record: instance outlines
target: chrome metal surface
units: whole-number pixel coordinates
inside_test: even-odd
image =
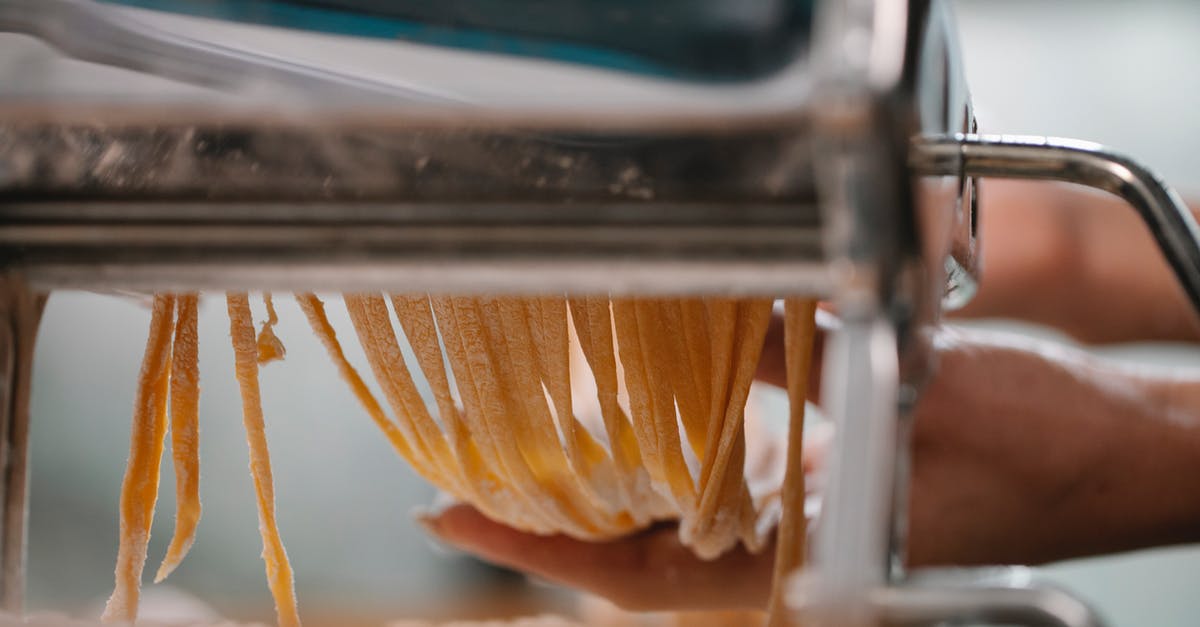
[[[813,577],[801,579],[805,618],[822,625],[872,625],[875,620],[875,609],[869,604],[870,592],[887,582],[889,556],[891,507],[897,438],[896,405],[899,375],[895,330],[889,321],[867,309],[848,313],[826,352],[823,398],[829,399],[827,411],[839,430],[826,473],[831,490],[824,497],[811,562]],[[871,491],[864,495],[850,489]]]
[[[1065,590],[1041,580],[1029,569],[1022,567],[1000,567],[977,569],[935,569],[914,571],[906,582],[872,588],[860,602],[866,621],[848,621],[841,617],[827,617],[816,603],[820,598],[806,593],[817,582],[800,577],[789,598],[800,624],[842,627],[846,625],[876,625],[888,627],[1013,626],[1032,627],[1106,627],[1106,620],[1090,606]]]
[[[917,173],[936,175],[961,172],[969,176],[1054,180],[1080,184],[1109,192],[1126,200],[1138,211],[1195,308],[1200,313],[1200,227],[1182,199],[1160,178],[1134,160],[1093,143],[1058,138],[956,134],[942,137],[923,137],[914,141],[910,162]]]
[[[943,569],[916,571],[910,581],[896,587],[874,591],[871,600],[885,624],[891,627],[914,627],[928,625],[1018,625],[1030,627],[1103,627],[1107,623],[1092,607],[1062,589],[1042,581],[1029,569],[1021,567],[981,569]]]
[[[0,0],[0,32],[17,32],[35,36],[65,53],[79,59],[156,75],[192,84],[217,88],[232,93],[302,97],[309,103],[351,100],[357,104],[397,104],[450,105],[463,103],[453,96],[394,82],[386,83],[334,72],[181,36],[139,22],[128,13],[91,0]]]
[[[576,118],[574,126],[544,124],[535,132],[506,122],[438,120],[401,115],[367,119],[181,121],[157,113],[105,123],[55,123],[0,113],[0,266],[21,272],[39,288],[130,289],[413,289],[443,292],[586,291],[829,295],[831,286],[812,176],[812,153],[803,116],[790,116],[778,126],[758,122],[700,121],[671,128],[597,129]]]
[[[884,624],[897,627],[912,627],[932,625],[1018,625],[1026,627],[1101,627],[1105,624],[1084,604],[1073,596],[1061,590],[1040,588],[998,588],[955,586],[940,588],[926,588],[918,586],[905,586],[878,591],[872,600]]]
[[[461,263],[418,262],[313,264],[280,262],[236,264],[223,263],[210,266],[161,264],[151,266],[110,263],[87,266],[79,264],[45,265],[30,271],[31,283],[42,289],[72,289],[149,292],[187,289],[364,292],[382,290],[458,294],[553,294],[690,295],[772,296],[793,294],[822,295],[831,293],[832,278],[823,266],[726,262],[649,262],[645,261],[529,262],[507,259],[493,262]]]
[[[498,126],[480,111],[428,125],[407,113],[369,119],[277,116],[269,121],[199,116],[172,120],[127,113],[91,121],[52,116],[40,120],[0,112],[0,270],[22,273],[36,288],[417,290],[439,292],[562,292],[804,294],[835,298],[846,321],[827,352],[825,397],[840,432],[830,467],[827,496],[815,536],[813,568],[796,588],[803,611],[831,625],[913,624],[999,618],[1076,627],[1078,603],[1056,592],[907,582],[902,568],[908,446],[903,412],[929,368],[919,329],[937,321],[947,283],[970,287],[975,248],[970,216],[955,215],[974,175],[1075,178],[1140,200],[1143,213],[1195,270],[1194,240],[1180,241],[1160,183],[1135,164],[1068,147],[994,146],[972,134],[908,142],[916,134],[971,129],[950,19],[941,0],[830,0],[822,4],[813,71],[820,74],[816,94],[797,93],[796,111],[765,121],[748,116],[697,120],[568,117]],[[79,57],[238,92],[259,90],[354,99],[358,103],[448,103],[442,96],[333,74],[114,21],[110,10],[82,0],[0,1],[0,27],[34,34]],[[24,502],[8,500],[2,561],[16,573],[4,583],[5,598],[14,598],[23,552],[7,538],[23,530]],[[918,208],[913,174],[941,177],[946,193]]]
[[[804,624],[864,627],[879,624],[869,593],[891,581],[893,556],[899,549],[892,540],[897,466],[907,449],[897,434],[898,393],[903,377],[919,375],[901,370],[901,352],[920,350],[911,340],[913,328],[936,321],[936,283],[946,251],[921,250],[910,174],[902,156],[909,137],[922,129],[914,106],[917,56],[909,49],[931,3],[888,0],[827,1],[819,14],[814,70],[820,75],[813,110],[815,143],[822,158],[815,163],[819,200],[828,225],[827,243],[834,269],[835,301],[845,322],[827,350],[824,396],[838,432],[826,478],[827,491],[816,527],[811,565],[792,587]],[[929,273],[913,270],[931,265],[926,253],[937,258]]]

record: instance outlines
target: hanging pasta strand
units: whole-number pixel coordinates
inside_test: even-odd
[[[705,411],[711,411],[713,394],[711,341],[709,336],[707,308],[704,299],[690,298],[679,302],[680,315],[686,344],[693,371],[694,384],[697,390],[701,407]],[[707,430],[700,447],[706,450],[708,446]]]
[[[278,623],[283,627],[300,626],[296,603],[292,570],[280,536],[276,519],[273,477],[266,439],[259,381],[258,350],[248,297],[245,293],[230,292],[226,296],[235,361],[235,370],[242,398],[243,416],[250,456],[250,468],[256,495],[260,532],[263,543],[263,552],[268,584],[275,602]]]
[[[738,306],[736,300],[712,298],[704,300],[705,318],[708,326],[710,377],[710,401],[706,437],[705,455],[702,459],[698,482],[698,490],[702,505],[707,499],[710,503],[723,488],[720,477],[713,481],[716,467],[727,462],[718,458],[730,391],[729,379],[734,367],[738,317]],[[702,512],[682,521],[680,528],[681,540],[689,546],[694,546],[697,541],[707,542],[712,533],[713,521]]]
[[[581,535],[586,533],[554,504],[541,497],[539,488],[521,452],[511,424],[504,417],[510,414],[510,399],[500,390],[496,375],[494,351],[474,300],[437,297],[432,302],[446,345],[451,364],[474,436],[480,438],[481,447],[500,486],[509,491],[512,502],[525,512],[520,519],[532,523],[528,529],[542,533],[565,531]]]
[[[743,301],[742,306],[747,322],[739,344],[740,360],[732,382],[732,395],[731,410],[736,409],[735,418],[743,435],[739,440],[735,455],[736,462],[729,465],[740,486],[740,539],[748,551],[756,554],[768,544],[770,527],[760,524],[760,513],[756,509],[745,475],[745,457],[748,449],[744,438],[745,411],[750,391],[761,355],[772,313],[773,301],[768,299]]]
[[[699,484],[702,493],[707,489],[716,459],[718,448],[717,443],[723,430],[724,420],[730,396],[729,379],[733,366],[737,327],[737,301],[725,299],[711,299],[706,302],[706,316],[709,328],[708,333],[711,359],[710,398],[708,429],[706,436],[706,454],[702,461]]]
[[[572,298],[569,302],[569,309],[581,350],[592,374],[596,386],[599,409],[614,461],[623,472],[636,467],[637,459],[634,455],[637,444],[628,428],[628,420],[621,411],[618,401],[617,378],[608,303],[607,299],[591,298]]]
[[[792,298],[785,301],[785,361],[789,402],[789,418],[786,469],[781,495],[782,517],[777,530],[774,570],[769,608],[768,627],[783,627],[789,624],[784,597],[784,585],[788,576],[803,565],[806,557],[807,525],[804,510],[806,493],[803,463],[804,421],[816,327],[815,323],[816,301]]]
[[[281,360],[286,356],[286,349],[281,341],[274,332],[274,328],[278,321],[278,317],[271,293],[263,292],[262,298],[268,317],[257,337],[258,361],[260,365],[268,363],[272,361]]]
[[[688,344],[685,333],[682,310],[678,301],[670,300],[661,300],[654,303],[658,310],[659,343],[656,349],[671,357],[663,360],[672,389],[675,393],[675,399],[688,444],[696,458],[703,458],[707,443],[707,427],[708,407],[701,404],[701,393],[698,383],[698,374],[692,355],[697,351]]]
[[[437,325],[432,313],[429,296],[390,295],[394,310],[422,371],[433,392],[443,426],[459,463],[464,493],[455,494],[461,498],[472,500],[485,514],[495,518],[508,519],[517,505],[504,488],[496,489],[500,484],[487,465],[466,420],[454,401],[444,363],[443,354],[438,338]]]
[[[542,380],[553,401],[567,448],[573,460],[592,444],[590,435],[575,419],[570,390],[570,352],[567,301],[556,296],[529,301],[527,309],[530,320],[540,317],[541,369]]]
[[[383,405],[348,359],[319,297],[304,292],[295,296],[310,326],[354,396],[400,456],[430,482],[479,508],[487,516],[525,531],[599,541],[624,536],[660,519],[679,520],[679,540],[701,558],[713,558],[740,542],[752,553],[765,546],[767,527],[780,510],[752,497],[747,476],[746,403],[771,315],[770,299],[551,297],[459,297],[393,294],[343,295],[354,332],[384,398]],[[176,569],[193,543],[201,509],[199,497],[197,295],[156,295],[135,405],[130,455],[122,488],[121,535],[114,591],[105,611],[105,620],[134,620],[169,418],[178,497],[175,531],[155,581]],[[285,349],[273,330],[279,319],[270,294],[262,294],[267,318],[256,335],[247,293],[226,294],[267,578],[281,626],[298,625],[293,576],[279,533],[259,382],[259,365],[283,357]],[[812,301],[793,299],[786,303],[786,340],[790,425],[770,620],[773,627],[786,624],[780,583],[804,561],[802,437],[808,364],[814,333]],[[586,377],[583,361],[591,375],[603,431],[577,418],[572,377]],[[419,391],[395,326],[397,321],[434,398],[428,404]]]
[[[164,558],[155,576],[155,583],[161,582],[175,570],[187,554],[195,540],[196,531],[202,512],[199,491],[199,420],[198,413],[199,385],[197,311],[199,297],[193,293],[178,296],[176,303],[176,322],[172,353],[169,390],[170,410],[170,434],[176,484],[176,508],[174,533]]]
[[[571,528],[565,532],[582,538],[604,533],[600,517],[580,489],[583,484],[577,472],[570,468],[548,408],[545,393],[536,378],[530,378],[535,389],[522,394],[518,391],[525,387],[517,383],[519,369],[523,375],[536,375],[538,368],[537,359],[527,352],[515,364],[509,349],[516,338],[510,338],[496,298],[479,298],[468,301],[479,325],[478,332],[486,346],[493,372],[484,374],[494,385],[488,387],[507,409],[507,416],[522,416],[523,419],[513,420],[500,417],[507,437],[512,437],[531,476],[549,498],[547,504],[554,515],[569,522]],[[525,314],[519,308],[512,312],[517,318],[517,326],[511,329],[514,334],[529,328]],[[532,408],[538,413],[529,413]]]
[[[664,495],[673,494],[668,481],[668,473],[660,447],[650,392],[650,385],[639,335],[635,301],[628,299],[613,299],[612,309],[619,361],[623,366],[624,380],[629,400],[631,422],[643,463],[655,490]]]
[[[743,474],[745,447],[743,428],[744,409],[771,315],[771,300],[744,300],[736,305],[735,344],[730,354],[728,384],[728,400],[720,420],[720,431],[709,435],[709,446],[701,473],[702,488],[699,508],[689,535],[693,541],[689,545],[702,557],[714,557],[730,547],[737,540],[732,530],[741,527],[743,509],[752,506]],[[757,549],[761,539],[753,535],[742,534],[750,550]]]
[[[537,299],[537,308],[542,320],[544,349],[543,382],[554,403],[569,462],[585,479],[587,492],[595,506],[610,514],[616,511],[622,498],[615,465],[607,451],[579,421],[575,415],[571,393],[570,357],[571,353],[570,324],[567,301],[562,296]]]
[[[404,434],[385,413],[381,405],[357,371],[349,362],[334,329],[328,318],[324,304],[318,297],[310,293],[296,294],[296,300],[314,332],[337,368],[340,376],[346,381],[352,392],[376,425],[399,455],[415,467],[418,465],[411,445]]]
[[[457,460],[451,451],[440,426],[434,422],[417,389],[405,362],[392,326],[385,301],[378,294],[364,295],[345,295],[344,299],[353,324],[372,370],[401,426],[408,432],[423,461],[422,474],[440,488],[453,492],[463,493]]]
[[[158,493],[161,461],[167,424],[167,407],[175,297],[167,293],[154,296],[147,343],[139,376],[132,422],[130,454],[122,484],[120,503],[120,533],[114,590],[106,605],[102,618],[105,622],[134,622],[137,617],[141,581]]]
[[[390,295],[390,299],[401,327],[417,359],[419,367],[432,389],[441,420],[451,444],[461,460],[469,446],[473,448],[468,428],[455,404],[445,369],[442,350],[438,338],[438,332],[428,296]]]
[[[667,476],[668,484],[683,517],[689,518],[696,508],[696,485],[686,462],[683,452],[674,392],[667,362],[675,357],[663,337],[663,324],[657,302],[649,299],[640,299],[636,302],[635,309],[639,341],[645,358],[654,427]]]
[[[613,504],[605,503],[593,492],[584,471],[572,463],[559,437],[537,368],[533,366],[537,359],[533,346],[528,312],[518,299],[486,299],[482,304],[488,315],[497,315],[498,328],[494,329],[493,340],[502,357],[498,374],[504,387],[513,391],[518,396],[514,400],[523,410],[524,419],[515,420],[514,428],[527,462],[546,490],[576,519],[578,524],[592,528],[601,536],[613,536],[624,532],[612,521]]]
[[[503,519],[528,530],[540,531],[552,528],[551,522],[541,512],[525,507],[525,499],[512,484],[512,480],[501,463],[494,439],[486,424],[476,386],[467,361],[467,353],[459,333],[451,299],[446,297],[431,297],[429,301],[436,318],[437,329],[444,338],[446,360],[450,365],[463,406],[460,415],[470,443],[478,453],[479,461],[478,474],[471,477],[474,481],[473,488],[480,497],[482,506],[492,505],[505,513]]]
[[[637,436],[618,400],[619,390],[617,363],[613,338],[613,324],[609,299],[603,297],[573,298],[570,305],[582,351],[595,380],[598,403],[610,445],[611,453],[619,477],[618,482],[631,509],[630,513],[635,524],[645,524],[651,520],[669,515],[670,505],[651,485],[650,476],[643,465]]]

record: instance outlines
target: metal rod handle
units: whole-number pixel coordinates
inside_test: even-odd
[[[935,176],[954,175],[1053,180],[1080,184],[1109,192],[1124,199],[1138,211],[1195,308],[1200,314],[1200,227],[1184,202],[1161,178],[1134,160],[1095,143],[1059,138],[954,134],[945,136],[921,137],[914,141],[910,155],[910,165],[920,174]]]

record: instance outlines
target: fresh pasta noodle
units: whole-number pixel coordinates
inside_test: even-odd
[[[728,376],[720,379],[720,403],[715,405],[707,453],[701,471],[701,498],[694,526],[684,526],[685,538],[701,557],[715,557],[729,548],[740,535],[750,550],[758,550],[764,540],[753,533],[753,525],[743,523],[742,509],[749,506],[749,495],[743,475],[745,444],[742,434],[744,408],[770,318],[771,300],[737,302],[732,308],[722,303],[716,309],[726,322],[733,316],[732,334],[724,333],[724,339],[733,341],[721,342],[720,361],[728,359],[731,366]],[[725,323],[723,331],[731,326]]]
[[[802,454],[806,400],[808,393],[810,361],[814,341],[816,302],[811,300],[789,299],[785,302],[785,343],[787,390],[789,398],[789,423],[785,477],[781,492],[782,515],[778,528],[775,552],[774,574],[769,609],[769,627],[782,627],[788,623],[785,614],[783,590],[786,577],[804,563],[806,550],[807,524],[804,514],[805,486]]]
[[[523,515],[514,513],[514,502],[507,490],[497,488],[502,484],[485,463],[467,422],[453,397],[440,343],[437,326],[432,313],[432,304],[427,296],[391,295],[393,308],[418,361],[421,370],[432,390],[443,427],[450,441],[463,481],[463,489],[482,511],[494,517],[507,519]]]
[[[408,417],[399,424],[414,445],[415,460],[420,460],[417,466],[427,478],[443,490],[456,491],[458,487],[458,474],[441,428],[433,421],[413,382],[411,375],[405,364],[397,339],[391,325],[385,302],[378,296],[347,295],[345,301],[354,326],[376,378],[382,386],[385,397],[397,415]]]
[[[348,361],[325,310],[324,304],[314,294],[298,294],[296,299],[316,335],[337,367],[342,378],[350,387],[352,392],[400,456],[411,464],[416,465],[415,456],[407,438],[385,413],[383,409],[355,368]]]
[[[258,361],[260,365],[277,360],[282,360],[286,355],[286,349],[274,332],[274,328],[278,321],[278,317],[271,294],[265,292],[262,297],[268,318],[257,337]]]
[[[623,381],[627,391],[631,424],[636,438],[643,466],[647,471],[653,488],[664,496],[672,493],[668,485],[654,419],[647,378],[638,332],[636,313],[633,301],[622,299],[611,303],[616,342],[620,344],[620,362],[623,366]]]
[[[250,471],[255,489],[268,585],[275,601],[278,620],[281,627],[292,627],[300,624],[296,604],[292,570],[278,530],[275,508],[274,485],[266,439],[259,384],[258,346],[255,337],[248,298],[244,293],[228,293],[227,300],[231,335],[235,358],[235,369],[243,403],[243,415],[250,454]]]
[[[342,299],[369,371],[384,399],[382,404],[346,353],[321,299],[303,292],[295,300],[340,377],[394,450],[428,481],[494,519],[534,534],[560,533],[587,540],[606,540],[633,533],[659,520],[678,520],[680,540],[702,558],[713,558],[739,543],[751,551],[763,550],[776,507],[759,490],[753,498],[746,475],[745,408],[772,312],[771,299],[689,298],[611,298],[607,296],[467,297],[415,294],[345,294]],[[178,500],[175,532],[155,581],[170,575],[191,548],[200,516],[199,484],[197,295],[156,295],[134,414],[130,457],[122,490],[121,537],[114,591],[105,619],[134,621],[169,418]],[[270,294],[262,294],[266,319],[256,335],[247,293],[228,293],[226,299],[268,581],[280,625],[299,625],[292,571],[279,533],[259,382],[259,365],[284,357],[285,348],[273,330],[279,318]],[[813,302],[789,299],[786,304],[787,371],[791,414],[771,624],[782,625],[779,580],[803,563],[805,531],[801,453],[805,388],[813,336]],[[573,381],[585,381],[595,392],[578,395]]]
[[[193,544],[202,509],[199,494],[199,419],[198,415],[199,383],[197,317],[198,295],[185,293],[176,299],[176,320],[169,385],[171,446],[176,478],[176,505],[175,530],[166,554],[155,576],[155,583],[161,582],[181,563]]]
[[[130,453],[122,486],[120,501],[120,533],[114,590],[101,617],[106,621],[132,621],[136,619],[142,572],[145,564],[152,520],[158,493],[159,473],[165,435],[175,298],[171,295],[157,295],[154,299],[148,340],[139,377],[132,423]]]
[[[668,506],[665,499],[651,488],[649,475],[642,464],[637,437],[631,427],[627,413],[621,406],[619,400],[619,378],[614,349],[613,330],[610,306],[607,299],[591,297],[574,299],[570,303],[570,309],[582,353],[593,375],[598,405],[618,479],[619,494],[633,525],[641,526],[656,518],[665,517]],[[632,507],[635,502],[641,507]]]
[[[535,303],[541,319],[542,377],[549,396],[553,401],[557,423],[562,433],[569,463],[583,479],[585,488],[594,505],[611,515],[620,498],[615,479],[615,467],[611,459],[595,439],[580,423],[575,414],[571,393],[570,354],[570,326],[567,300],[560,298],[542,298],[528,303],[531,322]]]
[[[521,366],[537,360],[530,328],[534,325],[530,319],[541,316],[536,306],[531,312],[515,299],[502,299],[498,302],[484,303],[486,310],[498,310],[501,322],[494,338],[497,344],[509,350],[500,360],[500,372],[505,388],[519,394],[526,420],[512,420],[516,428],[521,449],[544,490],[567,507],[578,524],[600,534],[611,527],[611,513],[606,507],[596,507],[599,500],[588,480],[579,469],[577,461],[568,456],[575,433],[568,431],[566,436],[568,445],[564,447],[547,402],[548,395],[543,387],[546,368],[541,369],[544,377],[539,381],[536,371]],[[551,347],[543,344],[543,366],[548,364]],[[554,332],[542,327],[543,339]],[[551,389],[549,396],[562,391]],[[569,388],[565,393],[569,399]]]

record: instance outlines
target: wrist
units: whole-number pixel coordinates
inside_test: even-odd
[[[1092,544],[1082,554],[1109,553],[1200,541],[1200,386],[1193,382],[1133,379],[1124,374],[1107,389],[1107,415],[1100,420],[1107,430],[1105,453],[1092,461],[1088,480],[1080,482],[1073,496],[1080,505],[1080,529],[1087,530],[1080,540]]]

